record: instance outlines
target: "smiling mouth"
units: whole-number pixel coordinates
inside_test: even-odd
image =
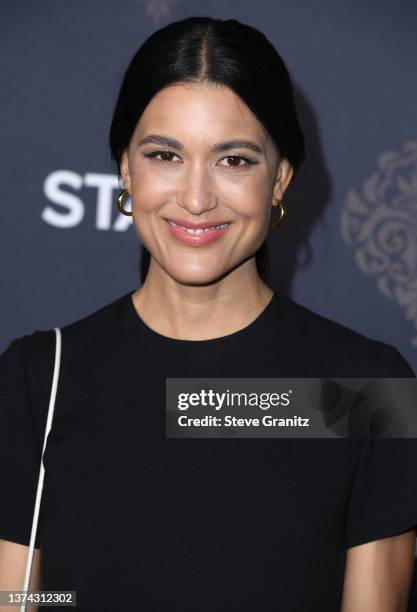
[[[181,225],[170,220],[166,219],[168,224],[173,227],[179,227],[184,230],[191,235],[195,235],[206,234],[211,232],[225,229],[230,223],[229,222],[217,225],[210,226],[206,228],[200,228],[194,229]]]

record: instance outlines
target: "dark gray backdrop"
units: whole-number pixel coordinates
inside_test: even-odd
[[[117,182],[114,167],[110,164],[107,140],[111,116],[122,74],[135,50],[154,29],[166,23],[194,14],[234,17],[260,28],[279,49],[293,77],[299,112],[307,140],[307,161],[300,174],[288,217],[278,230],[271,230],[269,239],[273,267],[272,286],[312,309],[368,335],[395,344],[417,368],[417,262],[416,245],[417,199],[416,58],[417,5],[409,0],[358,1],[298,0],[251,2],[147,0],[32,1],[1,0],[1,119],[2,123],[1,240],[1,306],[0,351],[15,336],[64,324],[83,316],[139,285],[138,266],[140,247],[129,220],[116,213]]]
[[[410,0],[349,1],[319,0],[248,1],[123,0],[2,0],[0,5],[1,121],[2,174],[0,219],[1,305],[0,351],[16,336],[72,322],[139,285],[139,243],[128,220],[116,212],[117,178],[109,160],[108,130],[121,76],[135,50],[153,30],[166,23],[194,14],[238,19],[262,29],[281,53],[294,79],[297,105],[307,140],[307,161],[299,176],[298,189],[284,224],[270,233],[273,273],[271,285],[299,302],[362,333],[394,344],[417,369],[417,146],[416,109],[417,5]]]

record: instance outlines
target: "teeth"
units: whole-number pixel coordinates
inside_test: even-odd
[[[224,224],[218,225],[203,229],[191,229],[180,225],[179,227],[181,227],[185,230],[190,234],[194,235],[198,235],[204,233],[209,233],[207,232],[212,231],[215,229],[223,229],[228,226],[228,222]],[[171,225],[175,227],[178,225],[171,221],[168,221],[170,225]]]

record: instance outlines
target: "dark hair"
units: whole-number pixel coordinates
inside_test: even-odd
[[[255,28],[233,19],[223,20],[205,16],[195,16],[171,23],[156,31],[146,40],[134,55],[124,75],[113,115],[110,131],[110,143],[111,155],[117,166],[120,177],[120,163],[123,152],[127,148],[140,117],[151,100],[162,88],[179,82],[210,82],[226,86],[235,92],[247,105],[270,136],[281,158],[287,158],[294,170],[294,176],[305,157],[304,137],[297,118],[292,85],[288,71],[280,55],[264,34]],[[266,242],[256,251],[256,264],[259,275],[265,280],[269,273],[269,260]],[[141,280],[143,284],[149,264],[149,254],[144,247],[145,261],[142,265]]]

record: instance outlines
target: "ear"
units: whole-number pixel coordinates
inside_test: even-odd
[[[126,148],[125,150],[122,154],[120,161],[120,173],[123,180],[124,186],[124,188],[128,189],[130,193],[131,189],[131,182],[129,168],[128,157],[128,153]]]
[[[293,168],[289,161],[285,158],[283,158],[280,163],[278,168],[276,180],[274,187],[273,193],[274,199],[278,201],[283,199],[286,190],[289,185],[294,173]]]

